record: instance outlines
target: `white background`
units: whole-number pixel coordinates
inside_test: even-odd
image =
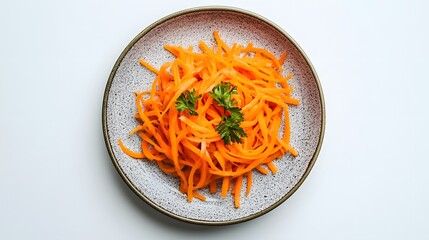
[[[429,6],[427,1],[157,1],[83,1],[17,1],[2,1],[0,9],[0,239],[263,239],[429,239],[429,161],[428,66],[429,46]],[[266,215],[246,223],[222,227],[209,227],[186,224],[162,215],[141,201],[124,183],[110,161],[103,140],[101,122],[101,108],[104,89],[110,72],[118,56],[132,38],[154,21],[178,10],[205,5],[226,5],[244,8],[264,16],[282,27],[299,43],[311,60],[320,78],[325,96],[327,116],[325,137],[321,153],[311,173],[300,189],[282,205]]]

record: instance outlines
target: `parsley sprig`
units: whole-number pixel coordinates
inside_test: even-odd
[[[223,106],[224,108],[228,110],[234,107],[235,103],[234,99],[231,98],[231,95],[237,93],[236,88],[235,86],[231,88],[229,83],[220,83],[213,88],[212,93],[210,93],[213,99],[217,102],[219,106]]]
[[[198,114],[195,108],[196,102],[200,97],[201,99],[201,95],[198,95],[197,97],[195,89],[191,90],[193,91],[188,90],[181,94],[176,101],[176,109],[180,112],[187,110],[190,115],[197,116]]]
[[[214,87],[210,95],[217,103],[220,106],[224,107],[224,115],[216,128],[216,130],[226,145],[230,144],[234,142],[241,143],[241,138],[248,136],[244,131],[245,130],[239,126],[244,119],[240,108],[235,106],[236,104],[235,100],[231,98],[231,94],[237,94],[236,87],[231,87],[229,83],[221,83]],[[229,115],[226,114],[229,113]]]

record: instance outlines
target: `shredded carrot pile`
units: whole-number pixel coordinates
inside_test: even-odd
[[[299,100],[291,97],[293,87],[288,84],[291,74],[284,77],[282,65],[286,58],[286,51],[278,59],[271,53],[250,43],[245,46],[235,43],[230,47],[221,39],[217,31],[213,31],[216,45],[210,48],[204,41],[199,42],[199,51],[193,51],[192,47],[187,48],[166,45],[165,49],[175,56],[175,61],[164,63],[158,70],[141,58],[140,64],[156,74],[151,89],[143,92],[135,92],[136,96],[135,103],[138,110],[134,117],[141,123],[130,134],[138,134],[141,139],[141,152],[135,152],[126,147],[119,138],[118,145],[130,157],[155,161],[161,170],[180,179],[180,191],[187,195],[188,202],[195,198],[202,200],[207,199],[198,191],[207,187],[212,195],[219,191],[224,199],[230,191],[234,198],[234,206],[239,209],[242,186],[246,186],[245,195],[249,195],[252,185],[252,174],[256,171],[263,174],[276,173],[277,169],[273,161],[287,153],[297,157],[297,152],[290,144],[290,126],[288,114],[288,105],[299,105]],[[220,83],[228,83],[236,88],[237,94],[232,96],[245,117],[240,125],[247,135],[238,143],[224,144],[215,128],[221,121],[224,112],[214,101],[210,94],[213,88]],[[180,95],[189,89],[202,96],[195,103],[196,116],[177,111],[175,104]],[[284,131],[279,134],[282,123]]]

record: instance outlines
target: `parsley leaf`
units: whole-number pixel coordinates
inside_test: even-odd
[[[241,138],[248,136],[244,131],[244,129],[240,127],[241,122],[243,122],[244,118],[240,108],[235,106],[236,102],[230,96],[237,93],[236,87],[231,87],[229,83],[221,83],[214,87],[210,95],[217,103],[220,106],[224,107],[225,114],[229,111],[229,116],[223,116],[220,122],[216,128],[216,130],[226,145],[230,144],[234,142],[241,143]]]
[[[200,97],[201,99],[201,95],[196,96],[196,92],[194,88],[192,91],[190,91],[188,90],[181,94],[176,101],[176,109],[180,112],[187,110],[190,115],[197,116],[198,114],[195,108],[196,102]]]
[[[231,97],[232,94],[237,94],[236,87],[230,88],[230,83],[221,83],[216,86],[215,86],[210,94],[214,100],[218,103],[219,106],[223,106],[226,110],[234,107],[232,106],[236,104],[235,102]]]
[[[233,121],[242,122],[244,119],[243,113],[242,113],[240,108],[238,107],[233,107],[229,109],[228,110],[230,114],[230,117]]]
[[[228,117],[224,116],[223,115],[221,123],[216,127],[216,130],[226,145],[230,144],[234,142],[241,143],[241,138],[248,136],[240,126],[240,122],[234,119],[233,119],[232,115]]]

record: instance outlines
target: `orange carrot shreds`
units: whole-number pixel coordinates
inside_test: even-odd
[[[143,153],[141,153],[135,152],[131,150],[124,146],[121,140],[119,138],[118,142],[118,146],[119,145],[122,151],[131,157],[141,159],[145,157]]]
[[[276,166],[275,166],[273,162],[269,162],[266,164],[270,170],[273,174],[276,174],[278,170]]]
[[[148,69],[149,70],[153,72],[158,75],[159,73],[159,71],[143,59],[140,59],[139,61],[141,65],[142,65]]]
[[[241,189],[242,185],[243,175],[241,175],[237,177],[236,180],[234,187],[234,206],[237,208],[241,207],[240,206],[240,201]]]
[[[247,180],[246,195],[247,197],[249,194],[253,183],[252,182],[252,172],[250,171],[246,173]]]
[[[217,188],[217,182],[215,181],[211,181],[209,184],[209,189],[210,193],[214,194],[215,192],[216,194]]]
[[[287,154],[297,157],[298,153],[290,144],[291,134],[289,112],[290,105],[299,105],[299,100],[292,97],[293,87],[288,84],[293,75],[284,73],[284,63],[287,56],[285,51],[279,57],[265,49],[256,47],[251,43],[244,45],[236,43],[229,45],[221,37],[215,30],[213,34],[216,46],[210,46],[199,40],[197,52],[191,47],[165,45],[165,49],[175,57],[173,61],[164,63],[158,70],[142,58],[139,63],[156,75],[150,88],[140,92],[135,92],[136,113],[133,117],[140,123],[130,131],[130,135],[136,134],[141,140],[141,152],[135,152],[124,146],[122,140],[118,140],[119,148],[132,158],[153,160],[163,172],[180,179],[179,190],[191,201],[195,198],[205,201],[206,197],[201,194],[200,189],[208,189],[211,194],[219,194],[223,199],[232,193],[234,206],[239,209],[242,188],[245,184],[245,197],[250,194],[255,174],[267,175],[279,171],[273,161]]]
[[[262,174],[267,175],[268,174],[268,170],[259,165],[254,168]]]

